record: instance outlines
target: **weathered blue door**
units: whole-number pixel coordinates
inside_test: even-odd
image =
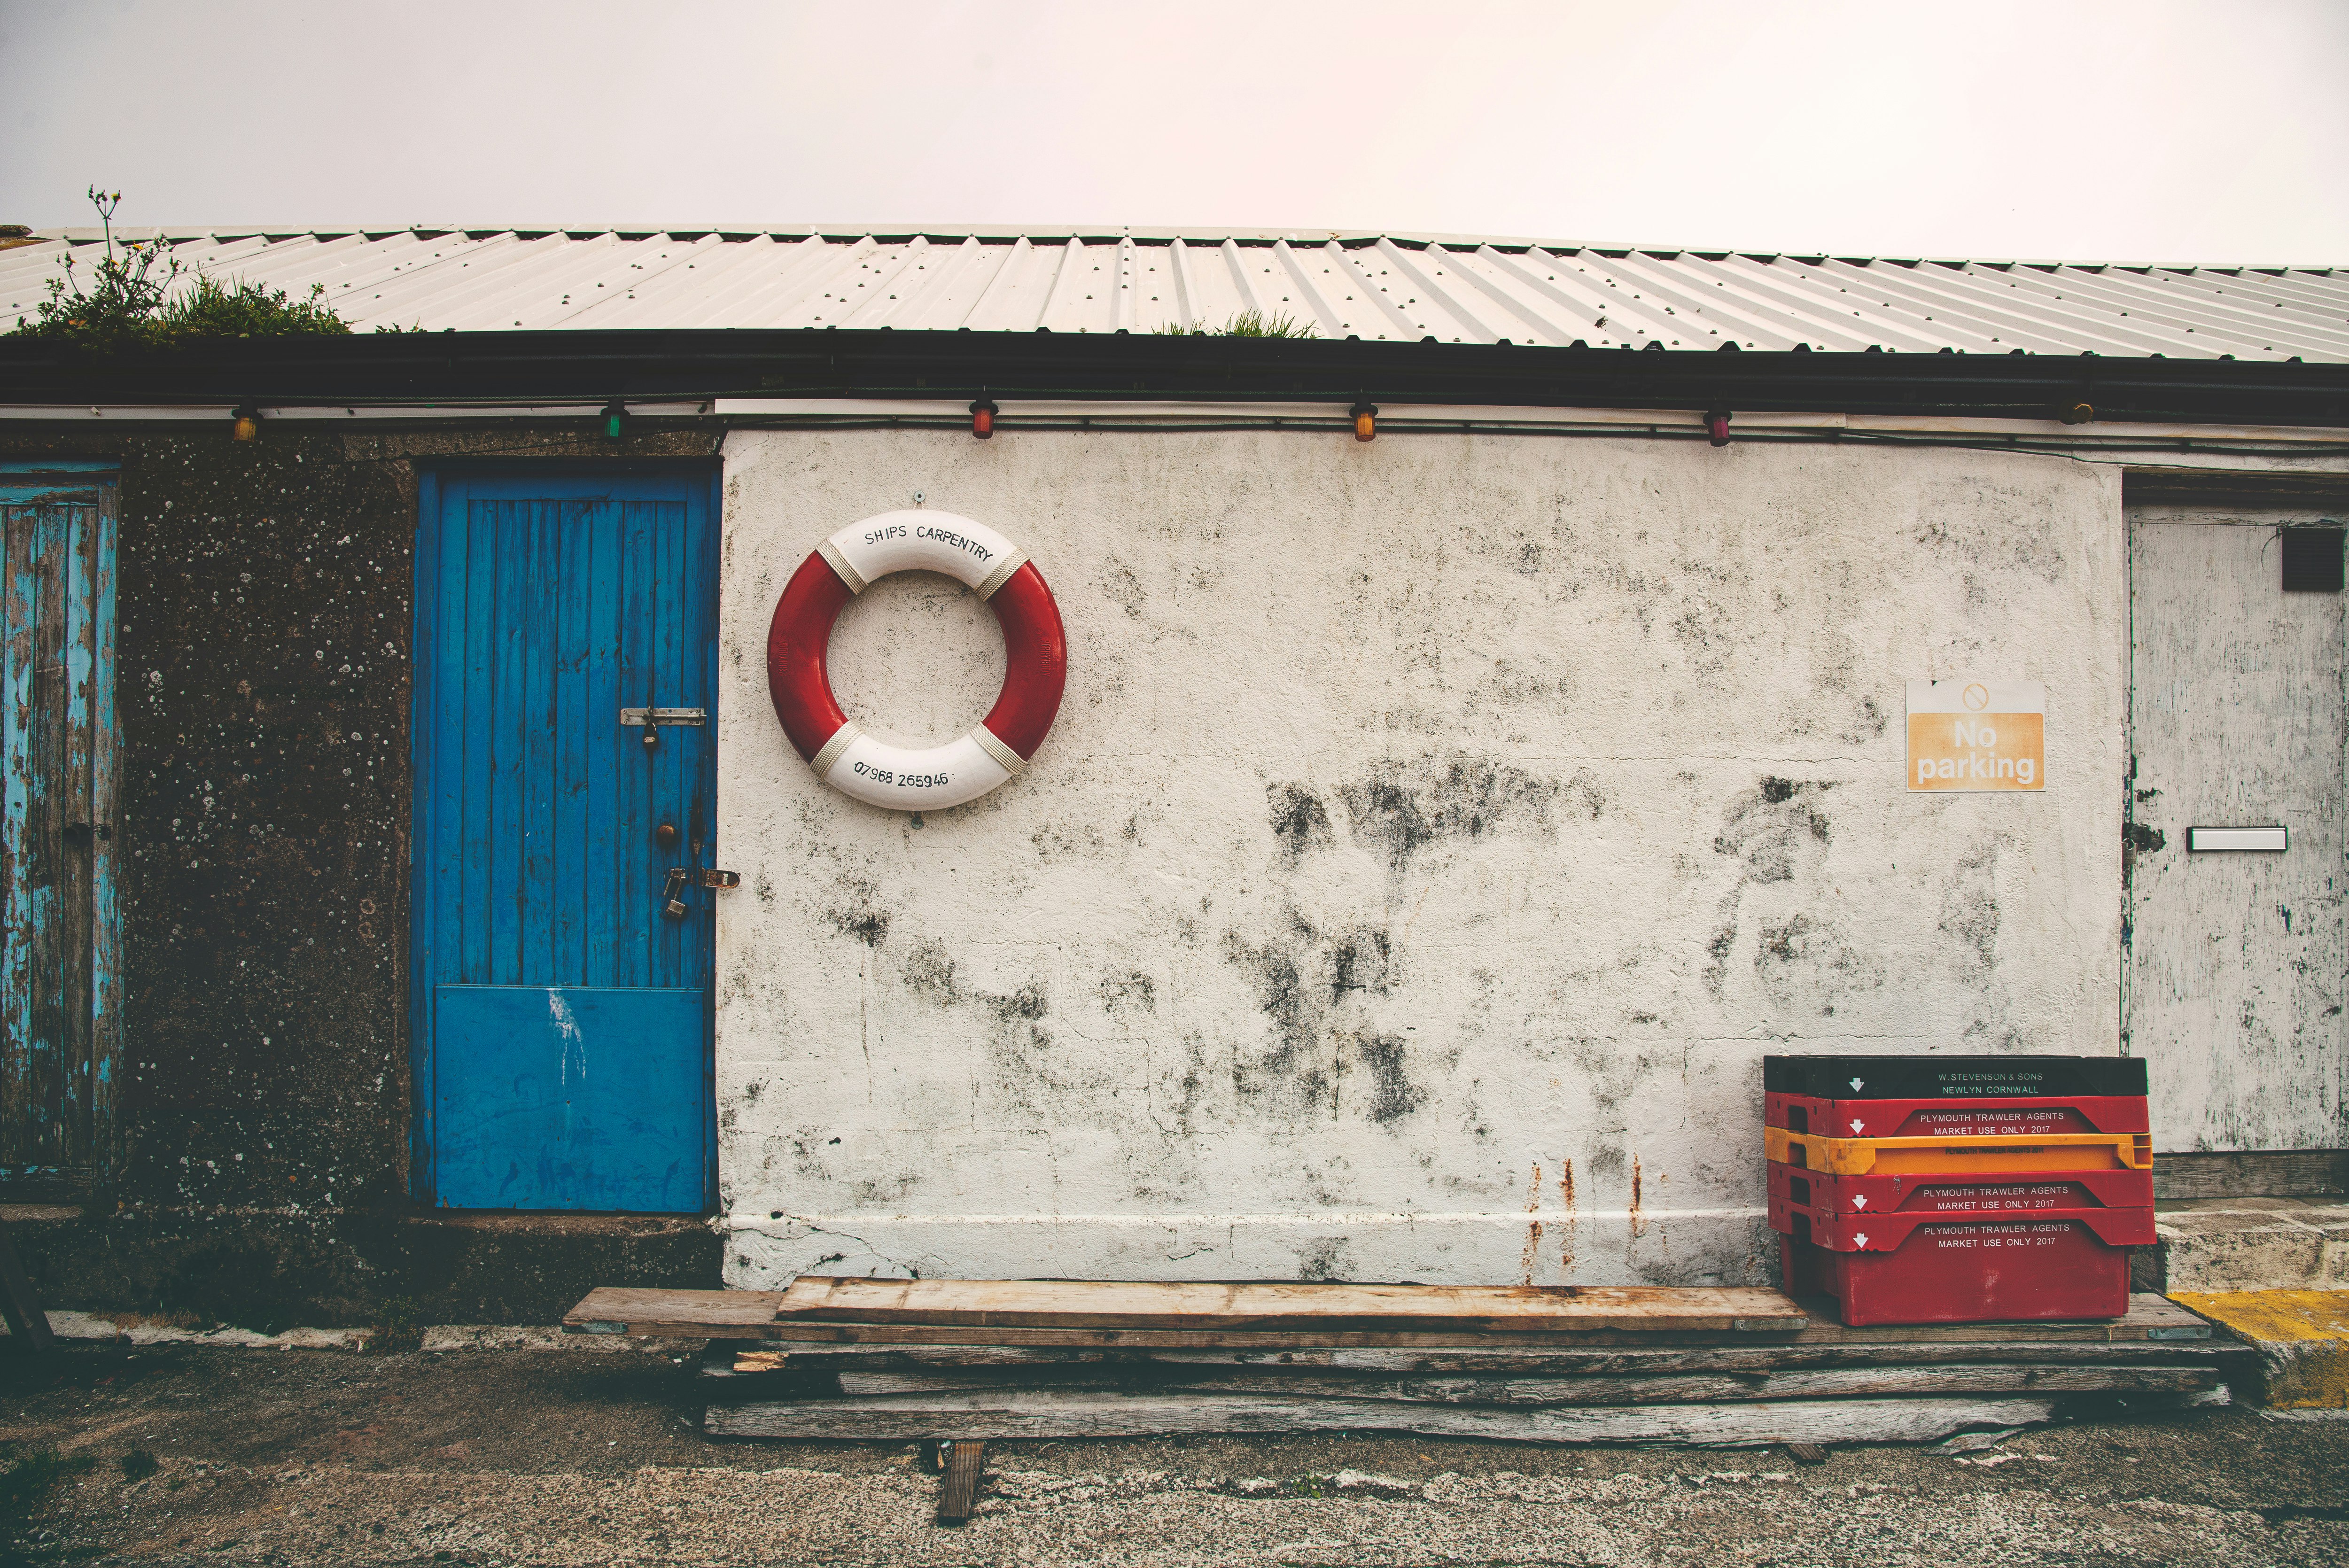
[[[115,1144],[119,1039],[114,656],[116,482],[110,465],[66,462],[0,466],[0,1195],[15,1201],[78,1200],[110,1166]]]
[[[418,558],[412,970],[419,1195],[442,1207],[679,1212],[704,1210],[711,1192],[710,892],[700,882],[713,853],[716,537],[709,476],[487,477],[447,472],[425,483]]]

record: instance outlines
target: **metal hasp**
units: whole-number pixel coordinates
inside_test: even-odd
[[[700,726],[707,723],[707,711],[698,707],[624,707],[619,710],[620,725],[633,727],[685,725]]]
[[[725,870],[705,869],[699,872],[699,885],[710,889],[731,889],[740,886],[740,877],[739,872]]]
[[[2288,830],[2284,826],[2265,825],[2261,826],[2225,827],[2195,826],[2188,828],[2187,847],[2189,853],[2260,851],[2279,852],[2288,850]]]

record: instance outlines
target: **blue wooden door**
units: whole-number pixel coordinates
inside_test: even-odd
[[[114,579],[117,485],[110,465],[65,461],[0,466],[0,1194],[16,1199],[78,1201],[113,1161],[118,1098],[119,966],[117,922],[116,723],[114,707]]]
[[[699,882],[713,855],[716,533],[709,476],[482,477],[451,473],[427,480],[418,551],[412,971],[419,1194],[443,1207],[693,1212],[709,1206],[713,1153],[709,1044],[712,895]],[[623,710],[698,709],[706,722],[625,723]]]

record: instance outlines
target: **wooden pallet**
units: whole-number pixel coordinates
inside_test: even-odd
[[[711,1341],[703,1371],[712,1398],[704,1428],[714,1436],[812,1440],[1130,1437],[1190,1433],[1366,1431],[1525,1441],[1744,1444],[1919,1440],[1966,1429],[2224,1401],[2242,1348],[2212,1342],[2208,1325],[2159,1296],[2137,1296],[2127,1317],[2111,1321],[1850,1329],[1831,1321],[1831,1306],[1759,1290],[1537,1290],[1309,1284],[1138,1284],[1080,1282],[815,1281],[776,1293],[598,1290],[565,1318],[581,1331],[665,1335]]]

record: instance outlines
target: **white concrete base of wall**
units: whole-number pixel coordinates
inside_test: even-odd
[[[1381,1283],[1474,1281],[1549,1285],[1659,1282],[1687,1285],[1775,1284],[1778,1254],[1762,1210],[1731,1209],[1629,1213],[1430,1214],[1318,1212],[1250,1215],[853,1216],[814,1220],[736,1218],[730,1242],[729,1273],[750,1278],[787,1278],[802,1273],[884,1277],[1087,1277],[1162,1280],[1232,1279],[1324,1279]]]

